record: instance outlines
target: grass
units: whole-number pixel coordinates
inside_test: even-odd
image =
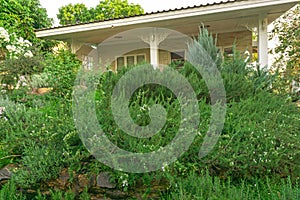
[[[243,199],[268,200],[295,200],[300,199],[300,191],[299,184],[292,184],[289,178],[280,182],[277,182],[273,180],[267,179],[266,180],[258,179],[252,183],[250,182],[241,181],[240,183],[234,183],[229,180],[225,181],[220,180],[220,178],[210,176],[207,172],[199,175],[194,173],[182,178],[175,179],[169,191],[162,195],[162,199],[169,200],[186,200],[190,199],[205,200],[218,200],[222,199],[239,200]]]

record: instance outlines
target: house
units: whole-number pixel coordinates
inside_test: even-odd
[[[237,49],[242,51],[246,50],[251,53],[258,53],[258,62],[263,66],[268,66],[268,43],[267,26],[272,22],[298,3],[300,0],[223,0],[223,1],[183,8],[167,10],[149,13],[131,17],[119,18],[80,24],[63,26],[39,30],[35,31],[38,38],[61,40],[69,43],[73,52],[88,65],[92,63],[103,63],[110,66],[113,71],[120,67],[139,63],[145,61],[151,63],[155,68],[161,64],[169,64],[173,60],[180,60],[186,58],[187,40],[198,35],[200,27],[205,26],[217,39],[217,45],[222,52],[231,53],[232,44],[236,43]],[[257,41],[253,40],[253,30],[256,30]]]

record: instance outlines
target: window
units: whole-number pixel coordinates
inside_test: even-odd
[[[126,66],[133,66],[135,63],[135,56],[127,56],[126,59],[127,63],[126,61]]]
[[[145,55],[137,55],[137,64],[141,64],[141,63],[145,62]]]
[[[185,58],[185,52],[184,50],[182,51],[171,52],[171,63],[175,64],[176,68],[182,68],[184,64]]]
[[[125,66],[125,64],[124,57],[118,57],[117,60],[117,68],[120,69],[124,66]]]
[[[178,51],[174,52],[171,52],[171,61],[184,61],[185,59],[185,51]]]
[[[120,57],[119,56],[116,60],[116,69],[120,69],[125,66],[131,66],[145,62],[146,58],[145,54],[138,54],[134,55],[128,55]]]
[[[224,54],[225,56],[229,56],[229,57],[233,56],[234,51],[233,53],[233,47],[224,47]]]

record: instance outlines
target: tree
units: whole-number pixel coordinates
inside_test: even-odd
[[[292,81],[300,82],[300,23],[300,4],[290,10],[285,14],[281,18],[275,22],[273,30],[271,34],[271,38],[277,37],[279,44],[274,50],[275,56],[276,54],[276,59],[274,65],[275,69],[280,70],[278,71],[282,72],[281,77],[280,76],[283,85],[288,85],[290,89]]]
[[[144,11],[140,5],[130,4],[129,4],[127,0],[107,0],[103,1],[100,1],[100,4],[95,7],[94,12],[95,19],[100,20],[102,20],[114,18],[121,18],[130,16],[139,15],[144,13]]]
[[[60,21],[60,24],[63,25],[71,24],[88,22],[96,20],[104,20],[114,18],[121,18],[126,17],[143,14],[144,12],[143,8],[137,4],[129,4],[127,0],[105,0],[100,2],[95,8],[88,9],[84,4],[70,4],[66,6],[61,7],[57,16]]]
[[[78,4],[80,3],[72,5],[73,4],[69,4],[66,6],[64,6],[59,9],[59,14],[57,14],[57,18],[60,20],[60,24],[63,25],[71,24],[75,24],[79,22],[86,22],[90,21],[92,17],[91,16],[89,9],[83,4]]]
[[[1,9],[0,16],[0,27],[3,27],[11,32],[15,33],[19,36],[32,41],[36,39],[34,31],[36,29],[46,28],[52,25],[53,20],[48,17],[46,9],[41,7],[39,0],[0,0]]]

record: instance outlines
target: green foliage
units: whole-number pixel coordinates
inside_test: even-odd
[[[9,30],[10,32],[14,32],[18,35],[22,37],[31,41],[34,41],[36,37],[35,36],[34,30],[37,29],[51,27],[53,19],[48,18],[46,9],[41,7],[39,0],[0,0],[1,9],[0,18],[0,27],[2,26]]]
[[[91,12],[90,11],[85,5],[86,4],[78,3],[76,4],[69,4],[60,8],[59,9],[59,14],[58,12],[57,17],[60,21],[60,23],[61,25],[74,24],[82,22],[88,22],[92,20]]]
[[[93,11],[94,16],[96,20],[101,20],[118,18],[122,18],[132,16],[139,15],[144,13],[144,11],[140,5],[136,4],[129,4],[127,0],[103,0],[105,1],[100,1],[100,2]]]
[[[227,94],[228,110],[224,129],[217,145],[212,153],[197,165],[190,164],[199,162],[197,154],[203,141],[203,135],[198,136],[188,152],[173,166],[175,174],[185,175],[191,170],[208,166],[212,174],[225,178],[231,177],[236,180],[241,179],[251,179],[255,177],[263,178],[269,176],[285,177],[290,175],[293,180],[299,179],[299,148],[300,139],[298,133],[300,129],[299,125],[299,109],[293,104],[289,104],[283,98],[271,93],[271,86],[275,77],[262,70],[251,68],[239,52],[235,51],[234,56],[224,62],[220,67]],[[178,124],[180,120],[179,104],[172,92],[163,87],[159,87],[151,84],[140,88],[132,95],[129,107],[132,119],[139,125],[145,125],[149,123],[148,108],[155,103],[163,105],[168,113],[167,123],[160,134],[153,136],[150,140],[136,139],[129,136],[122,132],[115,123],[111,111],[110,104],[111,92],[117,82],[130,68],[124,68],[116,74],[109,72],[105,74],[100,82],[99,91],[96,95],[96,104],[99,111],[98,116],[99,121],[110,140],[121,148],[135,152],[149,152],[167,144],[171,141],[178,130]],[[210,96],[201,77],[188,62],[180,72],[187,77],[199,98],[199,110],[201,114],[201,120],[200,133],[205,133],[209,124],[210,114],[210,106],[206,103]],[[143,75],[139,78],[144,79]]]
[[[300,6],[299,4],[290,10],[275,22],[273,30],[271,34],[271,38],[278,38],[279,44],[275,47],[274,51],[276,58],[274,65],[274,69],[280,72],[277,83],[276,82],[275,88],[277,92],[284,93],[288,93],[292,92],[291,89],[291,84],[292,80],[299,82],[300,72],[300,67],[299,69],[300,63]]]
[[[0,26],[0,73],[1,75],[0,80],[0,84],[1,88],[6,90],[19,89],[27,89],[30,87],[37,85],[37,74],[43,73],[44,67],[44,57],[40,51],[37,47],[33,46],[31,42],[20,37],[13,33],[8,32],[7,30]],[[39,84],[42,82],[40,80]]]
[[[49,54],[46,58],[44,72],[48,75],[48,79],[49,79],[48,85],[52,87],[53,89],[54,94],[67,98],[71,96],[73,85],[74,87],[74,82],[78,71],[81,66],[81,62],[75,57],[75,55],[68,51],[62,51],[57,54],[58,55]]]
[[[75,194],[71,191],[66,192],[60,191],[53,191],[51,190],[50,192],[50,196],[52,200],[63,200],[61,199],[68,200],[74,200],[75,198]]]
[[[90,194],[89,196],[88,191],[86,187],[85,189],[80,195],[80,200],[90,200]]]
[[[100,2],[95,8],[88,9],[84,4],[77,3],[79,4],[69,4],[60,8],[59,10],[59,14],[57,14],[58,19],[60,20],[60,24],[63,25],[80,23],[93,21],[98,20],[105,20],[115,18],[121,18],[138,15],[143,14],[144,12],[140,5],[136,4],[129,4],[127,0],[105,0]]]
[[[203,27],[204,28],[201,28],[199,33],[198,40],[195,41],[206,51],[206,52],[210,57],[214,63],[215,63],[217,68],[220,69],[220,67],[222,63],[222,56],[220,50],[216,45],[217,44],[217,40],[213,38],[212,34],[209,33],[208,30]],[[190,56],[196,56],[198,55],[193,55],[193,53],[192,51]]]
[[[276,78],[276,74],[274,75],[270,74],[266,69],[260,69],[260,66],[255,67],[249,64],[241,53],[236,50],[235,45],[233,48],[234,52],[232,57],[226,58],[221,67],[221,72],[226,92],[227,102],[234,101],[240,101],[241,99],[245,99],[250,97],[262,91],[271,91],[271,87]]]
[[[103,79],[101,79],[96,95],[96,106],[98,113],[97,117],[102,128],[107,135],[110,139],[113,142],[123,149],[134,152],[150,152],[156,150],[160,147],[168,144],[176,134],[178,130],[181,117],[180,112],[180,105],[178,100],[174,94],[167,88],[154,84],[148,84],[135,91],[131,97],[129,104],[129,111],[132,118],[135,123],[144,126],[148,125],[150,122],[149,111],[152,106],[156,104],[162,105],[167,110],[167,115],[166,124],[160,132],[149,139],[149,138],[142,139],[133,137],[123,132],[117,125],[114,119],[111,109],[110,100],[112,97],[112,90],[117,82],[130,68],[126,68],[116,73],[107,72],[107,73],[103,75]],[[147,73],[137,77],[142,80],[146,80]],[[160,76],[160,72],[157,70],[157,76]],[[170,79],[175,82],[175,77]]]
[[[247,199],[291,199],[299,199],[300,195],[299,187],[298,185],[294,186],[291,183],[290,179],[284,180],[278,183],[268,180],[270,179],[262,180],[257,180],[252,183],[241,181],[241,183],[236,184],[230,181],[232,180],[224,181],[220,180],[219,178],[210,176],[208,172],[203,172],[203,171],[199,174],[193,173],[184,178],[175,178],[172,183],[169,192],[162,194],[162,199],[171,200],[200,199],[198,200],[215,199],[230,199],[234,200]]]
[[[50,194],[49,195],[43,194],[42,195],[40,191],[39,190],[37,196],[35,196],[34,200],[45,200],[49,199],[54,200],[63,200],[61,199],[68,200],[74,200],[75,198],[75,194],[71,191],[63,192],[65,191],[54,190],[50,190]]]
[[[163,166],[161,170],[145,174],[129,174],[113,170],[92,158],[89,153],[84,147],[75,128],[70,98],[75,79],[81,64],[69,51],[63,51],[56,55],[47,55],[44,61],[44,70],[31,71],[33,83],[40,84],[46,79],[49,87],[53,87],[53,93],[42,96],[32,95],[20,90],[14,90],[7,93],[7,97],[0,99],[1,112],[0,117],[0,167],[12,162],[18,166],[13,176],[14,183],[10,182],[1,188],[0,199],[21,199],[23,194],[19,191],[44,189],[44,183],[50,180],[56,179],[62,168],[68,168],[69,172],[98,174],[103,171],[110,171],[117,184],[118,189],[131,194],[135,188],[144,185],[146,194],[151,188],[154,182],[160,182],[168,190],[160,195],[163,199],[299,199],[299,164],[300,140],[299,135],[300,127],[299,108],[273,93],[270,88],[273,83],[273,76],[264,71],[251,68],[242,56],[236,50],[232,57],[222,61],[215,46],[215,42],[207,32],[203,31],[199,41],[216,61],[224,81],[227,94],[227,112],[225,125],[218,142],[212,152],[206,157],[199,160],[198,154],[209,125],[211,116],[211,108],[208,89],[202,77],[190,63],[185,63],[182,69],[177,69],[189,82],[197,95],[200,114],[200,122],[195,139],[189,149],[173,164]],[[115,122],[111,110],[111,101],[112,91],[117,82],[132,68],[122,68],[118,73],[106,72],[100,77],[96,74],[87,74],[87,85],[97,86],[94,95],[97,118],[108,138],[120,148],[134,152],[151,152],[170,143],[178,131],[181,118],[179,101],[172,91],[156,84],[148,84],[137,89],[131,97],[128,105],[131,117],[136,124],[145,125],[150,124],[149,109],[154,104],[161,104],[167,110],[167,120],[165,125],[159,133],[147,139],[138,139],[125,134]],[[35,199],[90,199],[89,188],[85,189],[82,193],[74,196],[67,187],[65,191],[51,190],[48,195],[37,192]],[[147,74],[143,74],[139,78],[146,81]],[[170,83],[176,82],[176,78],[170,77]],[[71,175],[70,182],[76,181],[75,176]],[[158,76],[165,72],[157,71]],[[281,182],[281,178],[288,178]]]
[[[62,151],[53,145],[55,144],[50,142],[49,146],[43,146],[46,144],[39,145],[35,142],[32,142],[31,144],[24,146],[22,161],[23,168],[17,171],[15,177],[17,185],[22,185],[23,188],[31,188],[35,187],[38,183],[46,181],[57,177],[64,162],[62,152]]]
[[[13,180],[11,180],[3,186],[0,191],[0,199],[3,200],[25,200],[26,198],[22,193],[18,192],[15,184]]]
[[[47,73],[44,72],[40,73],[34,74],[30,77],[29,84],[31,87],[32,88],[40,88],[47,87],[51,86],[49,84],[50,78],[49,80],[49,75]]]
[[[43,70],[44,65],[42,56],[38,56],[30,57],[30,58],[23,56],[21,56],[17,59],[8,59],[2,62],[0,62],[0,73],[2,77],[1,78],[0,83],[5,84],[9,87],[16,87],[17,85],[21,86],[23,82],[24,83],[23,85],[28,84],[28,79],[30,79],[30,76],[36,73],[41,73]]]
[[[44,97],[38,97],[31,99],[27,99],[26,105],[31,107],[25,107],[24,105],[7,100],[0,101],[0,105],[4,107],[5,110],[0,119],[1,137],[1,144],[5,150],[4,155],[9,158],[18,158],[13,161],[18,162],[21,167],[15,174],[17,183],[23,187],[36,186],[42,182],[56,177],[60,171],[61,167],[68,163],[74,149],[76,147],[76,151],[80,148],[81,144],[77,134],[73,135],[75,129],[70,109],[67,105],[57,101],[57,99],[53,98],[48,99]],[[18,157],[13,157],[14,155],[18,155]],[[3,163],[5,160],[1,160]]]
[[[238,179],[242,178],[251,179],[254,177],[264,177],[269,176],[276,177],[283,177],[290,176],[294,180],[299,179],[300,170],[299,163],[300,150],[299,145],[300,139],[298,134],[300,129],[299,119],[299,110],[295,105],[286,103],[283,98],[275,96],[266,92],[262,92],[237,103],[233,102],[229,103],[226,118],[225,126],[220,139],[217,145],[211,155],[204,159],[204,163],[211,169],[213,174],[223,177],[229,177]]]

